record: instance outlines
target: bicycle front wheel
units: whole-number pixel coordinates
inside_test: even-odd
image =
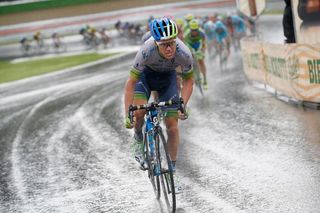
[[[147,163],[148,169],[148,177],[151,183],[155,194],[157,199],[161,198],[160,197],[161,190],[160,189],[160,181],[159,174],[156,174],[157,167],[159,167],[160,166],[156,164],[158,163],[153,160],[157,158],[156,157],[155,155],[157,154],[155,150],[151,150],[150,143],[147,139],[147,135],[145,134],[144,138],[145,144],[144,142],[145,152],[145,158]]]
[[[176,209],[176,198],[174,181],[173,176],[172,165],[168,150],[167,143],[164,136],[162,131],[160,129],[158,133],[156,136],[156,141],[158,153],[158,161],[161,167],[161,181],[162,189],[165,201],[169,212],[175,213]]]

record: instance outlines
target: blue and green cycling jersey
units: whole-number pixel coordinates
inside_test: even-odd
[[[215,24],[211,21],[207,21],[204,25],[204,31],[207,39],[211,41],[212,40],[216,38],[215,31]]]
[[[222,43],[222,41],[228,37],[228,31],[226,27],[223,23],[222,21],[217,21],[215,24],[215,31],[216,39],[217,43]]]
[[[192,31],[194,30],[188,30],[184,36],[184,41],[187,46],[191,49],[194,49],[196,51],[200,50],[202,45],[205,40],[205,34],[202,30],[198,29],[197,31],[196,29],[197,34],[196,36],[192,35]]]
[[[234,15],[232,17],[231,15],[232,24],[235,32],[238,33],[242,33],[246,32],[246,27],[245,22],[240,16]]]

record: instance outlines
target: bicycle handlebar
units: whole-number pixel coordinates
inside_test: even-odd
[[[128,111],[131,124],[132,122],[133,124],[133,116],[134,118],[133,112],[137,110],[142,110],[144,109],[148,111],[155,109],[160,107],[173,105],[178,104],[178,109],[181,113],[185,114],[185,108],[184,101],[182,97],[181,96],[179,100],[173,100],[161,102],[157,103],[158,102],[152,102],[147,104],[141,105],[135,105],[137,106],[131,105],[129,107],[129,111]]]

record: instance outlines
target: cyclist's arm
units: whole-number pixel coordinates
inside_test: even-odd
[[[137,82],[144,68],[147,57],[143,54],[145,50],[145,46],[143,45],[136,55],[134,60],[132,69],[130,71],[130,75],[126,83],[125,88],[125,98],[124,102],[125,106],[125,111],[127,117],[128,114],[128,107],[133,103],[134,95],[134,89]]]
[[[125,102],[125,115],[128,115],[128,108],[133,102],[134,93],[134,89],[139,77],[140,73],[140,71],[134,68],[130,71],[130,75],[126,83],[125,88],[125,98],[124,96]]]
[[[193,46],[192,48],[191,42],[188,37],[184,37],[184,41],[183,41],[186,46],[187,46],[192,53],[193,50]]]
[[[181,96],[183,99],[185,104],[187,104],[192,93],[193,89],[193,82],[194,84],[193,75],[193,65],[192,67],[193,61],[194,60],[191,55],[190,53],[190,57],[187,60],[187,66],[181,66],[182,72],[182,79],[183,79],[181,92]]]
[[[185,104],[187,104],[189,100],[193,90],[193,77],[190,77],[186,79],[183,78],[182,88],[181,93],[182,98],[183,98]]]

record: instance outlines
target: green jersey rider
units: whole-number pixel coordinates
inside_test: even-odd
[[[204,79],[203,83],[204,89],[208,89],[207,79],[206,72],[206,67],[204,59],[205,57],[206,46],[205,33],[200,29],[198,20],[194,19],[189,22],[189,27],[190,29],[185,33],[184,37],[184,41],[190,49],[198,63],[200,70],[203,75],[203,79]]]

